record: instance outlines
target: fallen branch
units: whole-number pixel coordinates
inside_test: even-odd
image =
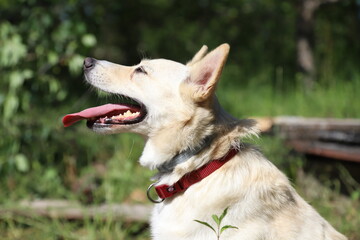
[[[272,118],[268,117],[269,118],[255,118],[255,120],[259,122],[259,126],[261,131],[266,132],[272,131],[273,129],[277,127],[289,129],[292,128],[314,129],[328,130],[347,131],[360,132],[360,119],[344,119],[322,118],[316,118],[294,117],[276,117]]]
[[[78,220],[92,219],[103,220],[121,220],[129,222],[147,222],[150,216],[152,207],[150,205],[134,204],[104,204],[96,206],[85,206],[78,203],[65,200],[59,200],[45,199],[47,200],[24,201],[15,207],[0,208],[0,217],[9,216],[13,216],[40,217],[47,217],[53,219]]]
[[[260,130],[265,133],[270,133],[276,135],[285,140],[286,143],[297,151],[303,153],[343,160],[358,162],[360,162],[360,119],[339,119],[317,118],[289,117],[277,117],[275,118],[261,118],[257,119]]]
[[[308,154],[316,155],[324,157],[329,157],[334,159],[345,160],[355,162],[360,162],[360,148],[355,146],[350,146],[333,143],[326,143],[317,141],[313,142],[307,141],[301,141],[295,140],[297,141],[289,141],[288,144],[290,146],[295,150],[299,152],[304,152]]]

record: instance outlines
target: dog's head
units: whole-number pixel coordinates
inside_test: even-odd
[[[203,46],[188,64],[184,65],[173,61],[163,59],[145,60],[134,66],[124,66],[87,57],[84,62],[85,79],[93,86],[103,91],[120,96],[119,103],[109,104],[85,110],[81,112],[65,116],[63,122],[66,127],[79,120],[84,119],[88,121],[88,127],[97,132],[106,133],[133,132],[149,136],[154,135],[156,131],[160,131],[165,128],[171,127],[174,122],[185,122],[190,121],[194,112],[194,106],[207,106],[212,100],[216,85],[229,52],[229,44],[224,44],[207,54],[207,47]]]

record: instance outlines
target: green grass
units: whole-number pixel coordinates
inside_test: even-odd
[[[31,218],[19,217],[2,216],[2,220],[0,222],[0,231],[2,240],[12,240],[16,239],[23,240],[43,240],[61,239],[66,240],[123,240],[127,239],[142,240],[149,239],[149,234],[145,224],[141,223],[127,224],[117,221],[110,221],[86,220],[82,222],[74,222],[55,220],[50,220],[43,218],[35,217]]]
[[[335,83],[325,86],[319,85],[311,92],[307,93],[298,88],[288,87],[285,90],[284,87],[272,87],[267,83],[261,84],[257,82],[253,84],[249,84],[242,87],[240,83],[232,85],[220,82],[219,90],[217,95],[224,108],[239,118],[245,118],[251,116],[269,116],[292,115],[310,117],[354,118],[360,118],[359,104],[356,101],[360,93],[360,77],[352,82]]]
[[[144,195],[147,187],[150,183],[149,179],[154,173],[140,166],[137,161],[142,151],[143,141],[140,137],[130,134],[124,134],[117,136],[99,136],[87,130],[83,124],[79,124],[65,130],[60,126],[54,126],[50,133],[49,143],[44,143],[43,150],[49,150],[50,154],[41,160],[31,159],[29,171],[23,172],[14,169],[3,178],[0,184],[0,202],[4,205],[25,199],[50,198],[63,198],[80,201],[85,204],[96,204],[106,202],[134,201],[148,203]],[[360,109],[356,101],[360,93],[360,79],[339,84],[335,83],[326,87],[317,86],[313,92],[309,93],[293,88],[286,90],[282,87],[272,88],[267,84],[250,84],[246,86],[226,84],[226,79],[219,86],[218,94],[220,101],[226,110],[239,118],[245,118],[253,116],[268,116],[291,115],[315,117],[360,118]],[[354,240],[360,238],[360,208],[358,188],[352,186],[353,192],[349,195],[343,195],[337,187],[339,179],[321,181],[310,173],[301,171],[306,163],[302,157],[291,154],[279,139],[264,136],[253,141],[262,149],[266,156],[288,175],[301,195],[338,229]],[[130,224],[119,221],[88,220],[71,222],[34,217],[0,216],[0,239],[35,239],[39,240],[56,239],[133,239],[138,240],[149,239],[149,233],[142,224]],[[342,175],[343,180],[350,182],[351,177],[339,167],[335,166]],[[84,189],[91,187],[91,198],[84,195]],[[56,148],[66,149],[59,159]],[[56,143],[67,142],[60,146],[53,143],[54,139]],[[308,192],[311,183],[313,191]]]

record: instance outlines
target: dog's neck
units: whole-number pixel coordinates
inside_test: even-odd
[[[160,175],[161,174],[166,174],[170,173],[174,170],[176,166],[186,161],[200,153],[205,150],[209,148],[217,136],[224,134],[224,132],[219,131],[228,131],[234,128],[239,122],[239,120],[235,118],[226,112],[220,105],[216,97],[214,97],[212,106],[213,112],[215,117],[211,124],[214,125],[212,134],[206,136],[201,140],[199,145],[195,146],[189,146],[177,154],[169,160],[156,167]],[[218,126],[222,125],[222,127]]]
[[[177,154],[169,160],[156,167],[159,173],[158,175],[166,174],[170,173],[174,170],[176,166],[186,161],[200,153],[208,148],[219,133],[215,131],[215,132],[210,135],[206,136],[202,141],[201,139],[200,145],[194,146],[196,147],[190,146],[188,147]],[[226,112],[224,110],[220,105],[216,97],[215,96],[213,103],[213,110],[215,118],[212,124],[217,125],[223,125],[227,128],[232,128],[238,124],[239,120],[235,118]],[[223,129],[221,128],[215,128],[213,129]]]
[[[254,121],[248,120],[239,120],[233,117],[222,109],[215,96],[210,108],[198,108],[196,113],[193,113],[192,118],[187,121],[193,125],[177,124],[178,128],[171,126],[165,129],[161,129],[158,133],[148,139],[145,145],[143,153],[140,159],[141,164],[152,169],[158,169],[159,173],[156,177],[166,182],[171,184],[172,181],[176,181],[185,174],[200,167],[213,159],[220,158],[232,147],[240,147],[240,138],[249,135],[256,134],[256,129],[254,126]]]
[[[201,145],[194,147],[190,147],[182,151],[176,155],[171,159],[158,166],[157,167],[158,172],[161,174],[165,174],[170,173],[174,170],[176,166],[188,160],[192,157],[195,156],[204,150],[208,148],[215,138],[217,136],[214,134],[215,135],[210,135],[205,137],[201,144]]]

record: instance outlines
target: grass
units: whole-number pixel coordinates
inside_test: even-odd
[[[360,113],[358,105],[354,101],[360,95],[360,77],[352,82],[333,83],[327,86],[317,85],[313,92],[307,93],[300,89],[277,87],[272,87],[267,83],[262,84],[257,81],[253,84],[249,84],[244,88],[239,84],[230,83],[221,85],[217,95],[222,105],[234,115],[238,117],[261,116],[299,115],[307,117],[321,117],[344,118],[360,118]]]
[[[148,203],[144,194],[147,187],[150,183],[149,178],[155,173],[141,167],[137,162],[142,150],[143,142],[141,138],[130,134],[125,134],[118,136],[99,136],[87,130],[81,123],[69,130],[58,129],[59,137],[66,138],[77,154],[69,154],[56,161],[52,160],[53,156],[49,156],[49,162],[32,161],[32,171],[24,173],[15,171],[0,183],[0,202],[4,205],[24,199],[47,198],[66,198],[79,201],[85,204],[95,204],[105,202],[139,202]],[[360,118],[360,111],[354,102],[360,94],[360,79],[350,82],[334,83],[326,87],[317,86],[313,92],[309,93],[291,88],[287,91],[281,86],[274,88],[270,87],[266,84],[250,84],[243,86],[239,84],[221,83],[218,92],[219,100],[225,108],[236,117],[294,115],[314,117]],[[253,141],[260,147],[268,158],[273,162],[292,179],[297,190],[308,201],[328,220],[338,229],[352,239],[360,239],[360,214],[359,191],[349,174],[339,165],[333,165],[337,172],[342,172],[342,181],[349,185],[353,192],[343,195],[339,186],[339,179],[326,176],[321,179],[314,173],[303,171],[307,164],[304,158],[291,154],[289,150],[284,147],[281,141],[272,137],[264,136]],[[39,240],[56,239],[110,239],[133,239],[138,240],[149,239],[149,233],[143,224],[131,224],[113,220],[103,221],[98,220],[72,221],[51,220],[38,217],[0,216],[0,233],[1,239],[35,239]],[[90,196],[83,193],[86,189],[90,189]],[[83,147],[86,151],[80,151]]]
[[[83,222],[73,222],[56,220],[52,220],[36,217],[32,218],[16,217],[7,217],[2,216],[2,220],[0,224],[1,240],[12,240],[16,239],[23,240],[30,240],[34,239],[39,240],[43,239],[46,240],[56,239],[77,240],[123,240],[131,238],[131,239],[142,240],[149,239],[149,234],[146,230],[146,225],[138,223],[132,224],[131,225],[109,220],[104,222],[95,220],[86,220]]]

